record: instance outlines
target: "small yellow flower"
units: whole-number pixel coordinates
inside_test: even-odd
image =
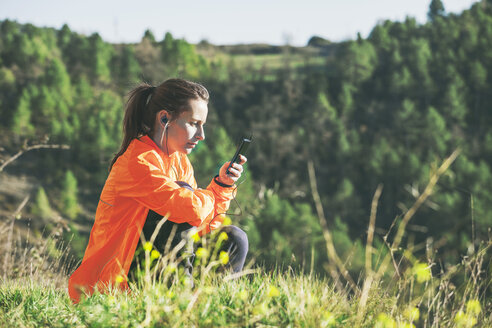
[[[324,327],[334,327],[336,324],[336,318],[334,314],[329,311],[328,311],[324,314],[323,319],[322,323],[321,321],[321,326]]]
[[[399,322],[398,328],[415,328],[415,325],[412,323],[405,322],[401,322],[400,324]]]
[[[152,243],[148,242],[146,242],[143,247],[143,248],[146,252],[150,252],[153,248],[153,247]]]
[[[203,290],[204,294],[212,294],[214,292],[214,288],[213,288],[209,286],[208,287],[204,287]]]
[[[389,316],[384,313],[382,313],[378,315],[376,323],[374,327],[377,328],[396,328],[397,326],[395,320]]]
[[[151,255],[150,253],[151,260],[154,260],[160,257],[161,255],[161,253],[160,252],[156,250],[152,250]]]
[[[175,309],[173,312],[175,316],[180,316],[181,315],[181,311],[179,309]]]
[[[171,263],[167,265],[165,271],[168,274],[174,273],[176,271],[177,267],[175,263]]]
[[[477,323],[477,319],[475,317],[471,317],[469,316],[467,321],[468,327],[472,327],[476,325]]]
[[[479,301],[477,300],[469,300],[466,305],[466,312],[469,314],[479,315],[481,311],[481,306]]]
[[[231,217],[225,216],[223,221],[222,225],[227,226],[227,225],[231,225],[232,221],[230,218]]]
[[[461,321],[462,321],[465,316],[465,313],[461,310],[459,311],[458,311],[455,317],[454,321],[457,323]]]
[[[267,296],[271,298],[278,297],[280,294],[279,290],[275,286],[271,285],[273,286],[269,286],[267,294]]]
[[[464,313],[461,309],[456,315],[454,319],[454,323],[455,322],[457,327],[473,327],[477,322],[476,318],[468,313]]]
[[[166,297],[170,299],[172,299],[175,295],[175,294],[172,290],[168,290],[166,293]]]
[[[182,282],[183,286],[187,287],[192,285],[191,278],[186,276],[182,278]]]
[[[223,251],[221,251],[219,255],[219,260],[221,264],[226,265],[229,261],[229,254],[227,252]]]
[[[419,309],[415,307],[410,307],[404,311],[404,315],[407,319],[411,321],[411,322],[416,321],[419,319],[420,315]]]
[[[259,315],[266,314],[268,311],[268,304],[264,302],[263,303],[256,305],[253,309],[253,314],[255,315]]]
[[[238,293],[238,298],[242,300],[242,301],[246,301],[248,297],[248,292],[245,290],[243,290]]]
[[[190,236],[192,240],[196,243],[200,241],[200,237],[198,233],[198,232],[195,231],[195,232],[190,235],[192,236]]]
[[[228,236],[227,233],[223,232],[222,231],[219,235],[218,240],[219,244],[221,241],[225,241],[228,240]]]
[[[123,280],[125,280],[123,276],[119,275],[115,278],[115,280],[117,283],[121,283],[125,281]]]
[[[432,276],[431,271],[429,266],[423,263],[419,262],[417,262],[414,266],[412,270],[413,274],[416,276],[417,280],[419,283],[423,283],[431,279]]]
[[[113,295],[109,295],[107,298],[109,304],[114,304],[116,299],[115,298]]]
[[[208,251],[204,248],[201,247],[197,249],[196,253],[196,257],[199,259],[206,258],[208,255]]]

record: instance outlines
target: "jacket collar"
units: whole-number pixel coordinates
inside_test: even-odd
[[[162,158],[164,154],[162,151],[157,145],[148,135],[143,135],[145,136],[138,137],[137,139],[142,142],[150,146],[156,150],[161,156]]]
[[[144,135],[144,136],[139,137],[136,139],[146,144],[156,150],[163,160],[169,159],[175,156],[172,154],[169,156],[166,155],[157,145],[148,135]]]

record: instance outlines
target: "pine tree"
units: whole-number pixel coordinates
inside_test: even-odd
[[[155,37],[153,33],[150,29],[146,29],[144,33],[144,34],[143,38],[145,38],[154,43],[156,42],[156,41]]]
[[[445,110],[446,116],[450,118],[452,122],[458,125],[463,126],[466,124],[465,119],[467,112],[466,97],[465,99],[466,91],[466,85],[462,78],[458,74],[454,74],[452,78],[442,99],[443,103],[443,107]]]
[[[431,0],[431,2],[429,6],[428,17],[430,21],[432,21],[436,19],[436,17],[441,17],[445,15],[445,9],[443,4],[441,0]]]
[[[14,134],[20,136],[29,136],[34,132],[34,128],[31,122],[31,98],[28,91],[24,90],[22,93],[12,118],[12,124],[11,129]]]
[[[447,149],[447,143],[451,138],[451,134],[448,130],[446,122],[442,115],[433,107],[429,107],[426,114],[425,118],[425,122],[426,126],[424,132],[422,136],[422,143],[426,145],[426,149],[432,153],[436,154],[439,156],[445,156]]]
[[[478,61],[475,61],[470,64],[470,68],[469,70],[470,74],[471,84],[475,90],[479,90],[483,89],[486,85],[487,79],[487,71],[483,65]]]
[[[57,34],[58,41],[58,45],[61,49],[63,52],[65,49],[69,44],[71,37],[72,32],[71,31],[67,24],[64,24]]]
[[[114,70],[118,78],[124,83],[132,82],[137,80],[139,75],[141,71],[139,64],[136,58],[134,49],[129,46],[123,46],[122,52],[117,58],[114,64]]]
[[[71,81],[64,64],[60,59],[54,58],[48,65],[46,69],[45,78],[45,83],[50,86],[56,89],[59,98],[63,99],[67,104],[71,105],[72,99]]]
[[[70,170],[68,170],[65,175],[62,188],[61,200],[62,204],[62,212],[66,215],[71,219],[75,219],[80,210],[78,203],[77,197],[78,191],[76,178]]]
[[[111,77],[110,64],[114,50],[110,44],[105,43],[97,33],[93,33],[89,38],[89,60],[88,64],[91,69],[91,77],[93,82],[100,81],[106,82],[110,81]]]
[[[52,210],[47,196],[45,191],[43,187],[40,186],[37,191],[35,198],[35,201],[31,210],[32,214],[40,217],[44,219],[49,219],[52,215]]]
[[[11,122],[12,111],[9,109],[15,108],[16,100],[16,80],[13,71],[7,68],[2,67],[0,58],[0,90],[3,90],[0,94],[0,124],[8,127]],[[0,45],[1,48],[1,42]]]

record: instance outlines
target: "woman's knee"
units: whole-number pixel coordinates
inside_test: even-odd
[[[239,244],[243,247],[247,249],[249,245],[247,234],[240,228],[236,226],[230,225],[222,228],[223,231],[227,233],[228,236],[230,241]]]

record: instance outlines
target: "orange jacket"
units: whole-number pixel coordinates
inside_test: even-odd
[[[223,215],[218,215],[227,212],[234,188],[221,187],[212,180],[207,189],[197,189],[192,166],[187,156],[177,152],[167,157],[147,135],[132,141],[126,151],[117,160],[113,166],[102,191],[90,237],[82,263],[69,279],[68,286],[69,295],[74,303],[78,303],[83,293],[92,294],[95,288],[103,290],[111,285],[117,285],[123,289],[129,289],[125,278],[129,270],[149,208],[176,223],[187,222],[192,225],[203,228],[203,232],[209,232],[209,222],[212,229],[218,228],[223,220]],[[193,187],[194,191],[180,187],[174,181],[183,181]]]

